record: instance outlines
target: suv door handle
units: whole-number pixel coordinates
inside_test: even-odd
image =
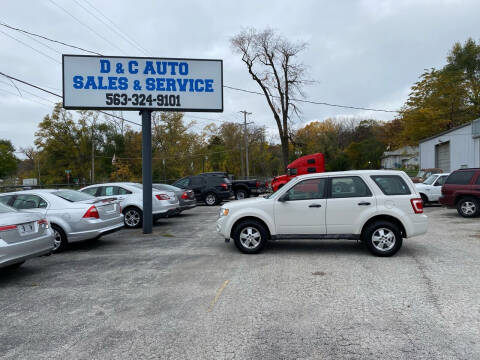
[[[309,208],[319,208],[322,206],[319,204],[313,204],[309,205]]]
[[[369,202],[359,202],[358,205],[361,206],[367,206],[372,204]]]

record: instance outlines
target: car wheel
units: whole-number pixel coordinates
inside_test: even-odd
[[[67,237],[65,233],[62,228],[57,225],[53,224],[51,225],[54,233],[54,246],[52,250],[52,253],[58,253],[62,251],[67,247],[68,243]]]
[[[421,194],[420,193],[423,204],[423,206],[425,206],[429,204],[429,202],[428,198],[425,194]]]
[[[129,228],[137,228],[141,226],[142,226],[143,220],[143,214],[141,210],[135,207],[129,207],[124,210],[124,222],[126,227]]]
[[[239,200],[244,199],[249,197],[246,191],[244,190],[238,190],[235,195],[236,199]]]
[[[362,235],[362,239],[371,253],[377,256],[386,257],[394,255],[401,247],[403,240],[401,232],[395,224],[385,221],[378,221],[369,225],[364,231]]]
[[[213,206],[217,204],[218,203],[218,199],[216,195],[217,194],[211,193],[207,193],[205,197],[205,204],[208,206]]]
[[[265,245],[267,241],[268,233],[264,226],[260,223],[256,221],[252,220],[247,220],[237,225],[233,233],[234,242],[238,250],[244,253],[251,254],[257,253],[261,251]]]
[[[457,205],[457,210],[459,214],[463,217],[468,218],[472,218],[476,216],[480,213],[480,204],[478,200],[472,197],[467,197],[460,199],[460,200]]]

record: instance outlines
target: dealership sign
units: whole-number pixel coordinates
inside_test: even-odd
[[[163,58],[115,57],[75,55],[63,55],[63,107],[67,109],[90,109],[135,110],[192,111],[223,112],[223,73],[222,60],[210,60]]]

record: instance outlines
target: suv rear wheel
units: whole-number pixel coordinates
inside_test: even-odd
[[[217,204],[218,202],[218,198],[215,193],[207,193],[205,197],[205,204],[208,206],[213,206]]]
[[[478,199],[471,197],[465,197],[461,199],[460,199],[457,204],[457,210],[459,214],[463,217],[470,218],[472,218],[476,216],[480,213],[480,204],[478,200]]]
[[[387,221],[375,221],[364,229],[362,235],[362,239],[371,253],[377,256],[386,257],[394,255],[401,247],[403,239],[400,231],[396,225]]]
[[[264,226],[260,223],[254,220],[246,220],[237,225],[234,230],[233,235],[234,242],[238,250],[244,253],[251,254],[257,253],[261,251],[265,245],[267,241],[268,233]]]

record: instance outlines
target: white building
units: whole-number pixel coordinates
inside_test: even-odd
[[[419,163],[419,151],[418,147],[406,146],[401,148],[391,151],[384,152],[381,160],[381,164],[382,168],[387,169],[394,169],[407,168],[418,167]]]
[[[449,172],[461,168],[480,167],[480,118],[471,122],[420,141],[419,145],[420,151],[420,169],[431,168],[440,168],[445,172]]]

